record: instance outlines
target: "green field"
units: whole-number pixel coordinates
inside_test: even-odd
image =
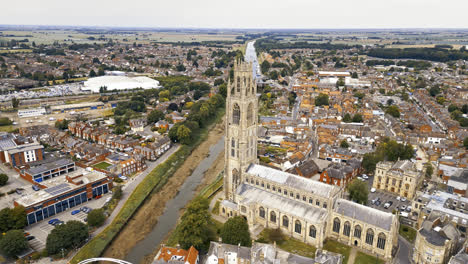
[[[112,164],[105,162],[101,162],[99,163],[94,165],[93,167],[104,170],[107,170],[108,167],[112,166]]]
[[[383,264],[386,262],[382,259],[379,259],[373,256],[371,256],[361,252],[357,252],[354,264]]]
[[[34,50],[30,49],[0,49],[0,54],[7,53],[30,53]]]
[[[343,264],[347,264],[348,262],[349,256],[351,251],[351,247],[345,245],[333,240],[326,240],[324,244],[323,249],[328,251],[338,253],[344,256]]]
[[[405,225],[400,225],[399,232],[399,234],[405,238],[408,241],[412,243],[414,242],[417,234],[417,230],[409,226]]]

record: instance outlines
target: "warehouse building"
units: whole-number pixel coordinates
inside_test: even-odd
[[[52,106],[50,108],[52,113],[62,113],[74,111],[83,111],[99,109],[103,109],[104,107],[104,103],[102,102],[90,102],[88,103],[71,104]]]

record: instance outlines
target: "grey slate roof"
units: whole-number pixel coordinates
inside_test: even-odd
[[[440,233],[432,229],[431,230],[427,230],[423,228],[418,232],[423,236],[424,236],[427,241],[432,244],[438,246],[442,246],[444,245],[447,238]]]
[[[320,208],[315,207],[277,194],[268,192],[258,188],[245,184],[241,184],[237,191],[239,196],[241,200],[241,204],[245,204],[256,203],[264,206],[270,209],[275,209],[285,213],[289,215],[292,215],[306,220],[310,223],[319,223],[325,220],[328,213],[326,209]]]
[[[388,231],[390,231],[393,219],[394,215],[390,213],[385,212],[350,201],[341,198],[336,200],[334,209],[333,210],[337,213],[378,227]]]
[[[331,185],[326,184],[318,181],[305,178],[285,172],[279,170],[256,164],[252,164],[247,168],[247,173],[253,175],[275,182],[282,185],[284,187],[288,187],[313,193],[317,195],[321,196],[325,198],[329,198],[339,191],[338,187]]]

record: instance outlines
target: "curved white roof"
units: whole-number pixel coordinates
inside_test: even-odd
[[[113,90],[120,90],[141,88],[146,89],[151,89],[155,88],[157,89],[161,87],[159,81],[152,79],[148,77],[139,77],[117,76],[101,76],[99,77],[91,78],[84,82],[84,87],[80,88],[83,90],[88,90],[98,93],[101,87],[106,86],[108,91]]]

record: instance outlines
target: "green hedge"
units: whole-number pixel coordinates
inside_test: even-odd
[[[211,124],[200,130],[198,134],[193,138],[197,139],[190,145],[182,145],[178,151],[173,154],[163,163],[159,165],[145,177],[145,179],[138,185],[125,203],[123,207],[111,224],[84,246],[80,250],[73,258],[70,263],[74,264],[86,259],[101,256],[107,247],[130,219],[135,214],[139,207],[143,205],[145,200],[149,197],[152,192],[159,192],[168,180],[179,167],[183,164],[185,160],[197,146],[207,138],[211,125],[220,121],[225,112],[224,108],[218,110],[216,117],[211,122]]]

